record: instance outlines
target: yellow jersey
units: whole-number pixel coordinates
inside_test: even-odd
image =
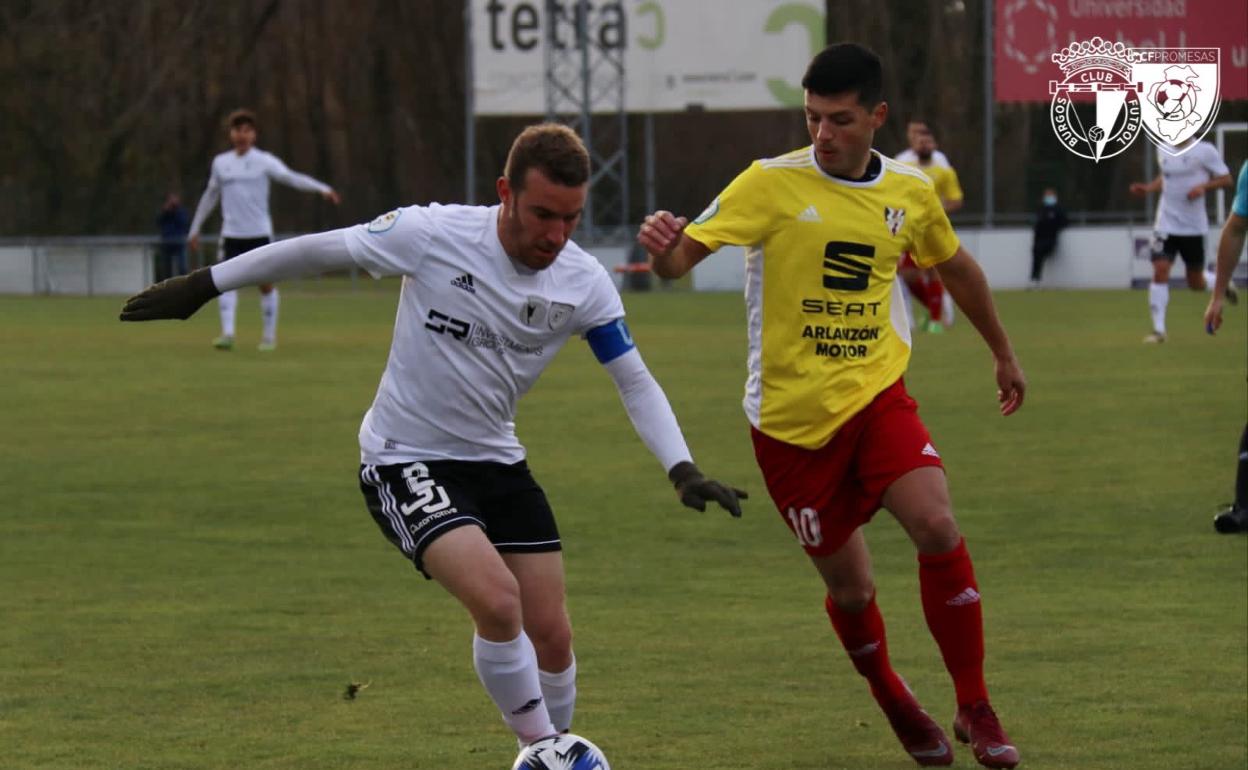
[[[683,232],[713,251],[728,243],[746,247],[746,297],[748,333],[748,372],[744,401],[747,417],[757,430],[786,443],[812,449],[824,446],[841,426],[904,373],[910,356],[910,332],[895,277],[899,255],[908,250],[922,268],[951,258],[960,246],[930,179],[918,170],[872,151],[881,166],[878,175],[867,181],[850,181],[828,175],[818,166],[811,146],[774,158],[757,160],[731,182],[697,219]]]
[[[931,179],[938,197],[942,201],[961,201],[964,195],[955,170],[951,166],[933,163],[922,165],[918,163],[907,163],[921,171]]]

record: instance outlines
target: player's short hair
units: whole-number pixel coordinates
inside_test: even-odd
[[[236,128],[243,125],[250,125],[253,129],[257,128],[257,121],[254,113],[247,109],[240,108],[235,110],[228,115],[226,121],[227,128]]]
[[[526,127],[515,139],[510,149],[504,170],[504,175],[513,191],[523,191],[526,173],[531,168],[537,168],[551,181],[564,186],[577,187],[588,182],[590,171],[589,154],[579,136],[566,125],[547,122]]]
[[[831,96],[856,91],[859,104],[870,109],[882,101],[883,91],[882,67],[880,59],[872,50],[856,43],[843,42],[829,45],[812,59],[801,82],[802,88],[821,96]]]

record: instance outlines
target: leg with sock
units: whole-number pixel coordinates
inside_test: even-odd
[[[539,678],[536,653],[527,635],[522,631],[517,638],[503,642],[492,642],[473,634],[473,660],[479,679],[500,711],[504,720],[521,742],[527,744],[556,732],[545,703]]]
[[[262,319],[262,337],[259,350],[270,351],[276,347],[276,336],[279,302],[279,293],[277,287],[272,287],[268,292],[264,292],[262,287],[260,298],[260,304]]]
[[[950,764],[954,758],[951,746],[943,731],[922,708],[903,680],[891,667],[884,623],[875,598],[870,556],[863,534],[859,527],[835,553],[826,556],[814,555],[810,557],[828,589],[824,604],[827,615],[853,666],[867,681],[871,692],[907,753],[921,766],[941,766]]]
[[[219,312],[221,328],[221,335],[213,343],[218,349],[227,350],[232,348],[235,334],[235,318],[238,294],[237,290],[229,290],[221,294],[218,299]]]
[[[829,594],[825,599],[825,610],[854,667],[867,681],[873,696],[888,719],[903,748],[922,766],[947,766],[953,762],[953,753],[947,738],[935,721],[925,712],[900,676],[892,668],[889,659],[884,623],[874,596],[864,609],[854,612],[841,608]]]
[[[555,673],[539,670],[539,680],[550,718],[556,731],[561,732],[570,732],[575,708],[576,696],[576,664],[574,659],[571,665],[563,671]]]
[[[1166,337],[1166,315],[1169,298],[1169,284],[1153,282],[1149,287],[1149,307],[1153,329],[1153,333],[1145,338],[1145,342],[1163,342]]]
[[[1246,424],[1239,443],[1234,502],[1216,515],[1214,522],[1216,531],[1225,534],[1248,532],[1248,424]]]
[[[981,600],[971,560],[963,539],[954,549],[944,553],[920,553],[918,557],[921,597],[925,618],[954,683],[958,706],[954,727],[956,738],[970,744],[980,765],[995,768],[1013,768],[1019,761],[1019,754],[1006,735],[990,705],[983,673],[984,647]]]

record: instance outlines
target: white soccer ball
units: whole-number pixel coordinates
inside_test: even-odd
[[[522,750],[512,766],[512,770],[610,770],[607,760],[599,748],[587,739],[573,734],[562,734],[540,740],[529,745]]]

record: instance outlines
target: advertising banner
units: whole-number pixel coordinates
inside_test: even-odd
[[[587,31],[597,47],[624,51],[625,105],[629,112],[772,109],[801,106],[800,78],[811,57],[823,47],[825,38],[822,0],[596,0],[589,4]],[[475,114],[480,115],[533,115],[545,113],[545,37],[549,11],[561,16],[555,46],[574,49],[577,0],[558,0],[549,6],[546,0],[471,0]]]
[[[1205,81],[1219,80],[1220,99],[1248,99],[1248,3],[1243,0],[995,0],[995,99],[1002,102],[1049,102],[1053,96],[1048,83],[1062,74],[1052,57],[1070,45],[1099,38],[1132,50],[1199,51],[1217,50],[1217,56],[1191,54],[1180,61],[1169,56],[1153,55],[1162,73],[1167,65],[1218,60],[1219,73],[1205,74]],[[1150,77],[1145,89],[1160,78]]]

